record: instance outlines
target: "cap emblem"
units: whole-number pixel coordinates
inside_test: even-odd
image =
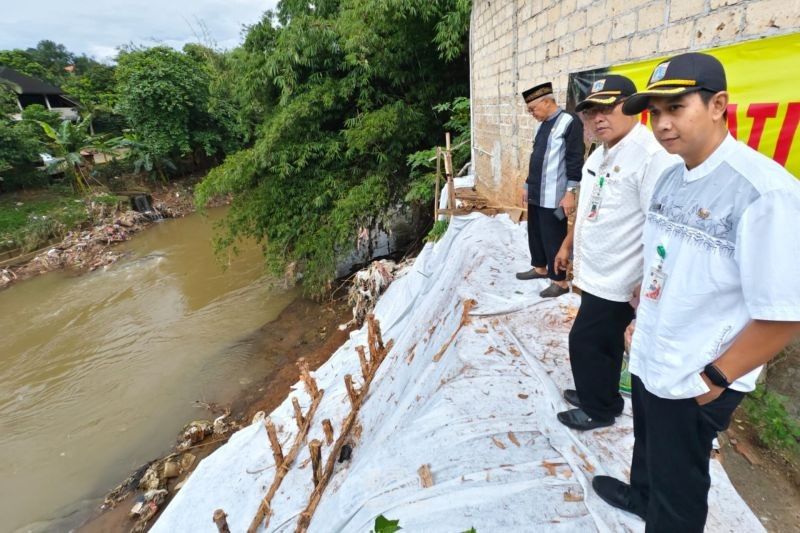
[[[658,82],[658,81],[662,80],[665,76],[670,62],[668,61],[658,65],[653,72],[652,77],[651,75],[650,83]]]
[[[594,82],[591,89],[591,93],[595,93],[600,91],[604,88],[605,79],[601,79]]]

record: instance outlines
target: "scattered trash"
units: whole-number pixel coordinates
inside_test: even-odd
[[[185,426],[182,433],[182,440],[177,447],[178,451],[182,451],[187,449],[193,445],[200,442],[208,436],[213,434],[214,430],[214,426],[212,422],[205,420],[198,420],[190,423]]]
[[[172,461],[168,461],[164,463],[163,470],[163,474],[164,478],[168,479],[176,477],[180,474],[181,469],[179,464]]]
[[[147,491],[160,489],[161,481],[158,474],[158,463],[153,463],[147,470],[140,480],[138,485],[140,489]]]
[[[339,463],[342,463],[351,459],[352,453],[352,447],[348,444],[343,444],[338,460]]]
[[[348,297],[348,304],[353,307],[353,320],[346,324],[341,325],[338,329],[343,330],[351,326],[361,327],[366,317],[374,308],[378,298],[394,280],[408,272],[413,265],[414,258],[410,258],[399,263],[389,260],[380,260],[372,262],[369,266],[357,272],[350,287]]]

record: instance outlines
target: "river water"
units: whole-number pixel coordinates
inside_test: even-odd
[[[278,316],[296,294],[274,287],[263,273],[263,265],[256,245],[242,251],[224,272],[211,250],[212,221],[221,217],[222,210],[212,210],[208,220],[198,215],[158,223],[122,245],[131,255],[108,269],[77,277],[54,273],[15,285],[0,294],[0,531],[65,531],[79,524],[109,490],[140,465],[168,451],[181,427],[192,419],[212,417],[194,401],[229,403],[251,381],[268,372],[270,364],[254,352],[253,331]]]

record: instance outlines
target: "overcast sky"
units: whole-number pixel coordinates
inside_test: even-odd
[[[266,10],[275,8],[278,0],[23,0],[11,1],[2,0],[3,5],[0,17],[0,50],[5,49],[34,47],[39,40],[48,39],[63,44],[73,53],[84,53],[106,62],[116,54],[115,48],[122,44],[131,43],[149,45],[164,44],[179,48],[186,43],[202,40],[204,24],[211,39],[221,48],[232,48],[242,41],[242,26],[256,23]]]

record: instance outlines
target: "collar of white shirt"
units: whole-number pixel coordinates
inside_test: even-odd
[[[726,137],[723,141],[709,157],[702,163],[696,167],[690,170],[684,166],[684,181],[689,182],[695,181],[712,173],[727,157],[730,152],[735,146],[737,141],[728,133]]]

